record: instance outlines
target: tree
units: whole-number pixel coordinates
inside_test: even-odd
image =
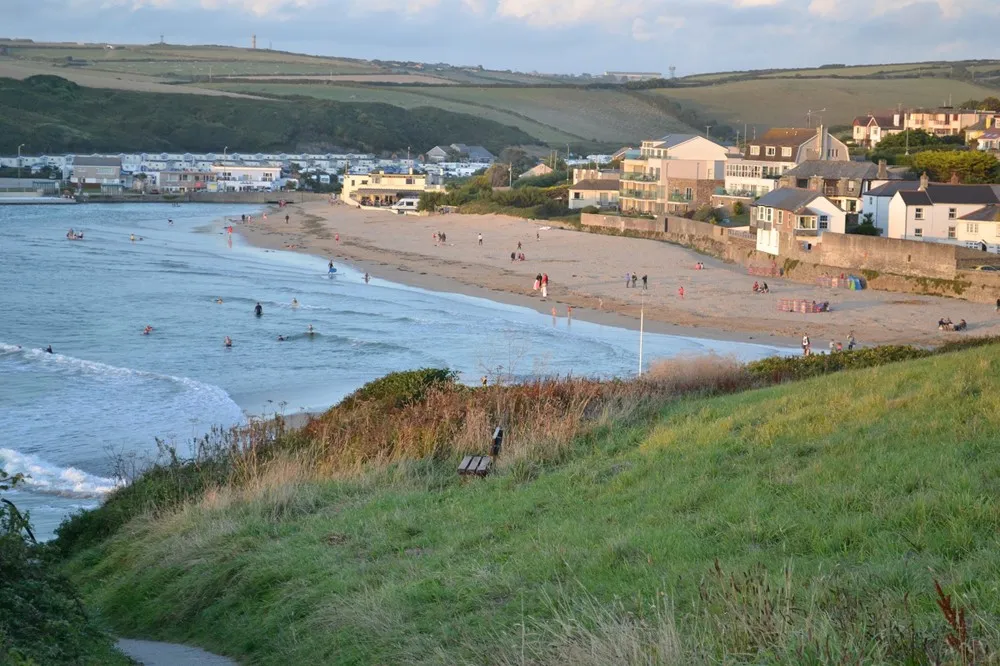
[[[512,175],[507,164],[495,163],[485,171],[485,175],[492,187],[507,187],[511,182]]]
[[[950,180],[953,173],[958,175],[959,181],[966,184],[987,183],[996,182],[1000,176],[1000,162],[991,154],[979,151],[925,151],[913,156],[911,163],[914,170],[921,173],[926,172],[932,181],[945,182]]]
[[[885,137],[879,142],[877,147],[879,151],[883,151],[895,149],[904,149],[908,145],[911,150],[916,148],[928,146],[938,145],[942,142],[938,137],[918,128],[917,130],[909,130]]]
[[[510,165],[515,180],[520,175],[534,166],[535,160],[529,156],[525,151],[517,148],[507,148],[500,152],[497,163]]]

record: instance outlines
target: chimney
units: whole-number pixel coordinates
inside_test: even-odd
[[[817,127],[818,141],[818,148],[820,153],[819,160],[828,160],[828,133],[823,125],[821,124]]]
[[[957,171],[953,170],[951,176],[949,183],[953,185],[955,185],[960,184],[960,180]]]
[[[878,161],[878,166],[877,179],[884,180],[888,179],[887,166],[887,162],[884,158]]]
[[[926,191],[929,184],[929,179],[925,171],[920,177],[918,191]]]

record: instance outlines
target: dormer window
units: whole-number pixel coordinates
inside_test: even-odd
[[[776,148],[772,146],[767,146],[765,150],[766,157],[767,156],[772,157],[776,155]]]
[[[791,147],[782,147],[782,157],[791,157],[792,153],[792,151]]]
[[[760,154],[760,146],[754,145],[750,147],[750,155],[755,156],[759,156]]]

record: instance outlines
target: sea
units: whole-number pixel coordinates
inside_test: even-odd
[[[469,384],[498,373],[520,378],[544,375],[633,376],[638,368],[638,332],[559,318],[528,309],[457,294],[426,291],[374,277],[366,284],[361,273],[342,263],[331,276],[325,258],[256,248],[225,232],[223,221],[258,212],[241,206],[190,204],[83,204],[74,206],[0,206],[0,469],[25,475],[25,484],[3,495],[28,512],[39,538],[49,538],[67,514],[95,507],[117,485],[114,460],[152,461],[159,441],[184,448],[214,427],[244,423],[250,416],[324,410],[366,382],[393,371],[430,367],[451,367]],[[786,351],[771,346],[648,334],[644,336],[645,359],[715,352],[750,360]],[[66,239],[69,228],[85,234],[83,240]],[[263,307],[263,317],[253,316],[256,303]]]

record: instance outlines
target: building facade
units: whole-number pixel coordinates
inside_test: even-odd
[[[281,177],[281,168],[277,166],[250,166],[233,163],[218,163],[212,165],[211,171],[215,176],[218,191],[236,192],[249,191],[269,191],[274,189],[276,183]]]
[[[638,156],[624,159],[621,167],[619,194],[619,206],[622,211],[643,214],[681,214],[711,203],[712,194],[723,185],[727,153],[724,147],[708,139],[695,135],[668,135],[660,139],[643,141]]]
[[[927,177],[923,176],[916,190],[900,190],[892,198],[888,207],[888,226],[887,237],[908,240],[951,243],[981,249],[984,244],[994,248],[1000,240],[989,220],[976,219],[976,214],[990,206],[1000,204],[1000,186],[947,184],[929,183]]]
[[[375,207],[392,206],[402,199],[409,196],[419,196],[422,192],[443,191],[443,186],[437,178],[429,174],[415,172],[411,169],[408,173],[400,174],[376,171],[366,174],[349,174],[344,177],[342,197],[345,201],[358,205]]]
[[[767,131],[761,137],[748,141],[741,158],[728,160],[725,167],[724,185],[726,194],[737,196],[761,196],[777,188],[777,181],[784,173],[802,163],[811,160],[846,161],[850,159],[848,147],[830,133],[821,125],[818,129],[796,128],[775,128]]]
[[[774,255],[779,254],[782,242],[819,243],[825,233],[846,233],[846,213],[830,199],[815,191],[793,188],[782,188],[770,192],[751,204],[751,228],[756,230],[756,250]]]
[[[568,207],[572,210],[577,210],[589,207],[594,207],[604,210],[617,210],[619,206],[619,179],[585,179],[572,184],[568,190]]]
[[[851,214],[859,213],[863,206],[863,194],[867,191],[872,180],[879,176],[879,166],[869,162],[809,160],[785,172],[778,181],[780,187],[791,187],[818,192],[833,201],[844,211]]]

